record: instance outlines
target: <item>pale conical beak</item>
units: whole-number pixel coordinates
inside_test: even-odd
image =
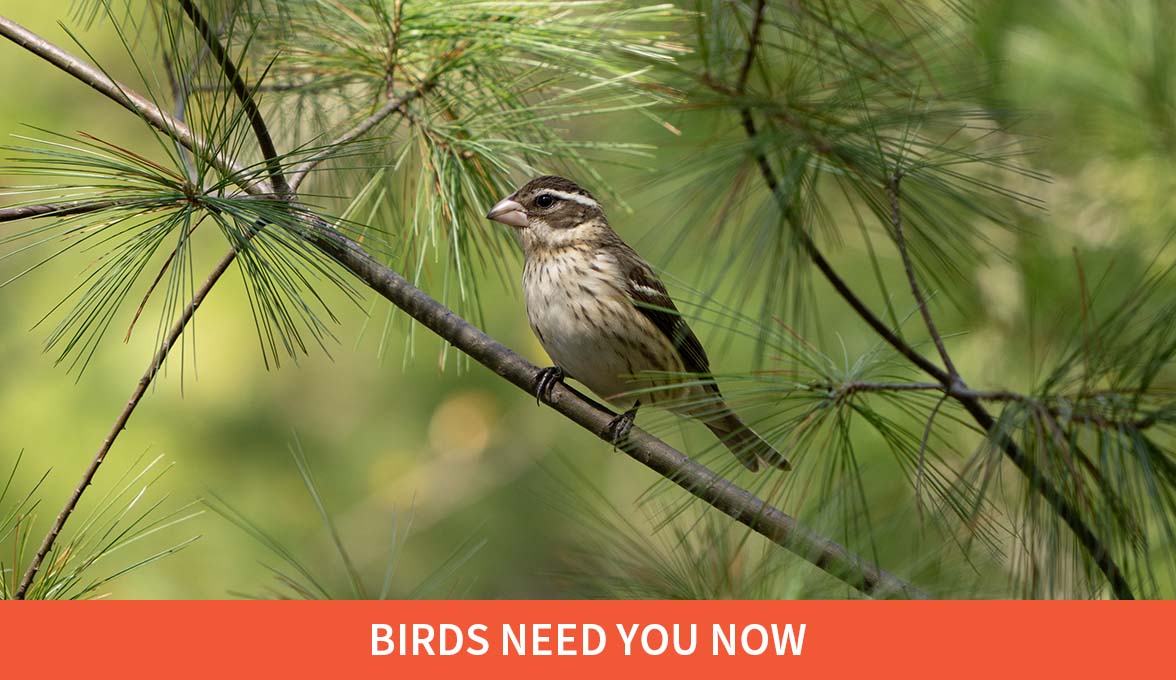
[[[528,227],[528,219],[525,211],[522,205],[513,199],[508,197],[500,201],[494,205],[487,215],[487,218],[516,228],[524,228]]]

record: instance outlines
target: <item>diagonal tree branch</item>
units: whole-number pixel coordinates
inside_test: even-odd
[[[622,447],[628,455],[724,513],[869,596],[926,599],[929,595],[848,551],[844,547],[804,527],[798,521],[644,431],[634,428],[629,442]],[[466,354],[529,394],[533,392],[540,369],[493,339],[363,251],[358,245],[333,230],[321,229],[311,236],[316,245],[381,295]],[[549,406],[606,442],[614,442],[608,426],[616,414],[561,383],[553,389]]]
[[[630,456],[736,520],[869,596],[926,599],[930,595],[854,554],[841,545],[804,527],[795,519],[636,427],[623,449]],[[365,252],[360,246],[325,224],[311,224],[310,239],[329,256],[419,322],[509,382],[531,393],[540,369],[486,335]],[[196,154],[205,153],[208,146],[181,122],[174,119],[149,100],[117,84],[104,74],[1,16],[0,33],[123,105]],[[233,261],[235,250],[223,257],[177,320],[141,378],[53,528],[37,560],[25,574],[15,597],[22,598],[65,522],[175,344],[211,288]],[[613,441],[605,429],[615,414],[567,386],[557,385],[551,395],[550,407],[605,441]],[[96,208],[72,204],[56,204],[49,206],[24,208],[23,214],[8,208],[4,217],[52,216],[83,212]],[[223,172],[240,175],[238,166],[218,155],[208,160]],[[256,196],[271,192],[266,183],[246,183],[241,189]]]
[[[151,125],[195,153],[211,155],[210,161],[228,175],[244,179],[254,175],[248,169],[221,153],[214,153],[193,132],[189,127],[165,111],[155,102],[112,79],[99,69],[44,39],[8,18],[0,14],[0,35],[8,39],[69,74],[128,110],[143,118]],[[261,194],[272,193],[272,188],[263,180],[258,180],[253,186]]]
[[[995,420],[979,399],[966,393],[951,391],[959,379],[935,364],[890,329],[856,294],[832,267],[802,225],[789,198],[783,194],[781,184],[765,153],[757,148],[752,153],[765,183],[807,255],[833,288],[875,332],[907,359],[944,385],[947,391],[973,418],[1007,457],[1021,472],[1033,489],[1044,498],[1058,516],[1069,526],[1079,543],[1104,575],[1116,597],[1120,599],[1134,599],[1131,588],[1120,568],[1102,541],[1063,495],[1007,433],[999,429]],[[760,33],[766,9],[766,0],[758,0],[746,56],[735,93],[741,98],[745,96],[750,71],[760,45]],[[750,107],[744,104],[739,109],[744,132],[751,142],[758,143],[759,133]]]

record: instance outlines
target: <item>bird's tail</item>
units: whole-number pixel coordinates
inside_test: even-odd
[[[706,420],[706,425],[746,468],[754,472],[758,470],[761,461],[781,470],[790,470],[791,466],[787,458],[780,453],[745,424],[735,413],[728,410],[718,418]]]

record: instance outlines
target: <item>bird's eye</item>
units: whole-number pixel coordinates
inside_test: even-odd
[[[551,206],[556,202],[556,198],[550,194],[540,194],[535,200],[536,205],[541,208],[547,208]]]

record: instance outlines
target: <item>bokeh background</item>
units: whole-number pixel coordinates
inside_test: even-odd
[[[464,366],[422,330],[411,336],[407,322],[370,294],[359,307],[338,301],[337,343],[276,367],[264,366],[240,278],[230,275],[217,287],[199,313],[195,336],[133,416],[80,511],[84,515],[121,474],[159,456],[171,468],[147,493],[173,509],[214,494],[289,548],[339,594],[347,593],[345,571],[290,451],[303,452],[325,504],[370,590],[377,591],[392,560],[392,595],[407,595],[426,582],[433,597],[538,598],[582,595],[577,567],[598,550],[599,527],[585,527],[584,506],[634,521],[633,537],[654,546],[648,506],[676,506],[678,491],[661,489],[657,477],[476,365]],[[1176,74],[1172,54],[1176,10],[1164,0],[1124,2],[977,2],[970,36],[997,75],[981,95],[1008,111],[1034,150],[1027,163],[1052,179],[1022,186],[1045,203],[1031,235],[1000,234],[1005,254],[973,272],[963,304],[942,306],[940,327],[965,334],[952,340],[957,363],[973,385],[1021,387],[1034,370],[1024,344],[1032,311],[1076,309],[1074,252],[1090,264],[1148,262],[1176,215],[1172,153],[1176,144]],[[22,459],[12,486],[30,489],[45,472],[33,535],[38,539],[97,447],[148,362],[154,338],[153,320],[123,344],[127,309],[79,379],[41,350],[46,328],[35,325],[76,283],[86,255],[60,259],[0,289],[0,471]],[[658,180],[727,129],[700,112],[670,114],[680,136],[641,116],[582,119],[563,125],[571,137],[650,144],[657,149],[635,167],[601,164],[598,169],[631,208],[610,210],[615,229],[684,286],[700,281],[716,255],[710,242],[675,243],[682,211],[675,183]],[[109,571],[197,535],[197,542],[102,588],[118,598],[216,598],[263,592],[274,583],[275,554],[217,513],[206,511],[109,556]],[[131,148],[150,144],[142,125],[112,103],[9,43],[0,44],[0,129],[9,145],[31,125],[65,133],[89,131]],[[480,279],[486,331],[539,365],[548,363],[527,325],[517,282],[522,258],[516,253],[503,264],[506,280],[490,272]],[[865,439],[857,452],[877,498],[894,504],[877,531],[904,534],[902,522],[916,522],[909,491],[879,442]],[[810,303],[830,330],[828,351],[843,343],[851,354],[876,342],[843,303],[817,282]],[[70,48],[70,3],[0,0],[0,12]],[[703,330],[715,364],[728,372],[749,370],[757,359],[753,340]],[[110,26],[100,23],[75,35],[116,76],[131,66]],[[873,280],[865,250],[848,232],[832,255],[852,281],[868,291]],[[896,572],[926,570],[936,556],[911,556],[912,543],[879,540],[879,561]],[[655,431],[690,452],[711,446],[702,428],[654,417]],[[790,562],[786,588],[772,595],[800,594],[814,576],[808,566]],[[0,280],[6,280],[40,259],[34,252],[0,260]],[[737,281],[716,290],[719,301],[739,306]],[[211,262],[222,247],[208,243],[203,262]],[[900,271],[894,259],[882,262],[896,277]]]

